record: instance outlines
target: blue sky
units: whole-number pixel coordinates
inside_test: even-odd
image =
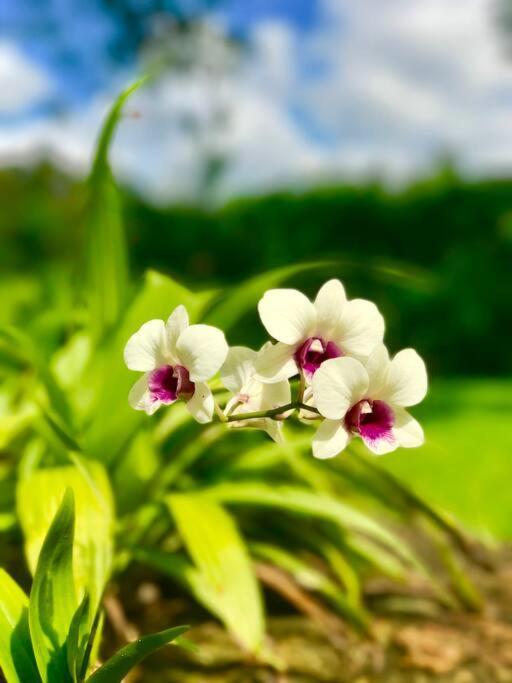
[[[43,113],[54,108],[79,106],[99,90],[108,86],[119,71],[136,64],[138,46],[151,32],[151,21],[157,13],[155,8],[166,7],[165,13],[171,17],[206,15],[219,15],[226,23],[230,32],[237,36],[246,38],[258,23],[279,19],[300,30],[309,31],[318,19],[320,4],[314,0],[206,0],[169,0],[165,2],[125,0],[120,3],[109,3],[104,0],[4,0],[0,5],[0,37],[14,41],[25,54],[48,72],[56,86],[47,102],[40,102],[34,114]]]
[[[221,153],[228,161],[219,191],[224,196],[330,179],[358,179],[379,174],[392,184],[429,172],[441,154],[450,153],[464,173],[472,175],[510,175],[512,170],[512,62],[503,49],[491,0],[344,0],[167,0],[167,15],[207,16],[208,26],[194,40],[198,69],[185,77],[169,72],[130,105],[139,115],[123,122],[114,151],[114,167],[121,178],[156,202],[196,196],[205,155]],[[31,164],[48,157],[69,172],[86,172],[101,119],[118,89],[141,71],[140,50],[155,30],[153,7],[158,0],[4,0],[0,5],[0,164]],[[225,35],[242,36],[245,48],[233,63],[225,52]]]

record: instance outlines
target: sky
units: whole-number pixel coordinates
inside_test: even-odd
[[[239,0],[200,3],[196,0],[168,0],[158,17],[151,10],[153,0],[109,3],[116,11],[105,12],[105,0],[5,0],[0,5],[0,166],[29,165],[48,158],[68,172],[86,174],[101,122],[117,91],[146,69],[155,36],[168,48],[165,36],[172,16],[202,16],[203,22],[184,48],[194,55],[194,67],[186,72],[166,71],[130,101],[111,152],[116,175],[155,204],[199,198],[204,192],[211,162],[223,160],[213,189],[219,198],[325,181],[358,180],[378,176],[391,183],[401,183],[430,172],[447,154],[469,176],[512,175],[512,58],[496,17],[494,0]],[[228,47],[227,38],[236,38],[237,48]]]

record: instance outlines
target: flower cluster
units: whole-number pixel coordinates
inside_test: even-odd
[[[415,447],[421,445],[424,439],[421,426],[405,409],[420,402],[427,392],[427,375],[424,362],[413,349],[402,350],[391,359],[383,343],[384,321],[375,304],[362,299],[348,300],[340,280],[330,280],[322,286],[313,302],[295,289],[274,289],[266,292],[258,305],[261,321],[274,342],[267,342],[258,352],[245,347],[228,347],[223,333],[217,328],[206,325],[190,325],[185,307],[178,306],[167,321],[152,320],[144,324],[128,341],[124,355],[127,367],[145,373],[134,385],[129,395],[130,406],[151,415],[161,406],[183,400],[192,416],[201,424],[211,421],[216,410],[220,420],[232,427],[251,427],[265,430],[276,442],[282,439],[283,422],[298,409],[301,421],[319,424],[312,442],[313,454],[318,458],[329,458],[343,451],[352,438],[360,437],[373,454],[385,454],[399,447]],[[207,383],[219,370],[223,385],[233,395],[223,409],[218,406]],[[290,379],[298,377],[296,395],[293,399]]]

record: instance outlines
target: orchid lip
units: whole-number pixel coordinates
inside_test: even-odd
[[[381,439],[390,440],[394,439],[392,430],[395,418],[392,408],[386,403],[380,400],[363,399],[350,408],[345,417],[345,424],[347,431],[358,434],[366,441],[374,442]]]
[[[319,337],[309,337],[296,351],[294,357],[299,367],[310,379],[323,362],[330,359],[340,357],[344,355],[342,351],[334,341],[325,341]]]
[[[191,399],[195,391],[195,384],[190,379],[188,370],[184,367],[180,365],[166,365],[153,370],[150,374],[148,380],[148,386],[153,401],[159,401],[165,404],[170,404],[180,399],[187,401]]]

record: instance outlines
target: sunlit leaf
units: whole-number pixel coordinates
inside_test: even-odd
[[[35,470],[19,482],[17,493],[17,507],[19,517],[25,538],[25,546],[27,558],[30,569],[34,573],[45,536],[66,489],[71,489],[74,494],[76,510],[75,542],[73,556],[74,578],[77,595],[81,601],[85,592],[89,593],[91,610],[95,610],[99,602],[110,573],[112,561],[113,529],[113,500],[109,482],[104,469],[100,463],[87,462],[76,458],[74,465]]]
[[[30,632],[37,664],[43,683],[73,683],[68,668],[66,643],[73,618],[78,605],[76,598],[73,577],[73,546],[75,511],[72,491],[68,489],[57,512],[44,541],[39,557],[30,596],[29,609]]]
[[[247,549],[231,516],[219,505],[212,500],[193,494],[172,494],[166,499],[181,536],[194,563],[213,593],[217,612],[222,618],[227,627],[247,649],[253,652],[261,650],[264,634],[264,622],[262,602],[258,585]]]
[[[30,637],[28,618],[28,598],[13,579],[2,569],[0,569],[0,669],[8,683],[38,683],[40,679],[37,668]]]

